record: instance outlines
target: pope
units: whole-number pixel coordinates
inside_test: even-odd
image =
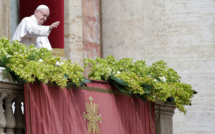
[[[23,18],[19,25],[18,26],[13,36],[12,40],[17,40],[21,42],[22,44],[26,44],[28,46],[32,44],[34,44],[34,46],[38,48],[42,48],[43,47],[49,49],[47,50],[52,50],[52,48],[48,39],[48,37],[51,31],[55,28],[57,28],[60,23],[61,22],[57,21],[48,26],[43,25],[44,23],[48,18],[50,14],[50,12],[49,8],[45,5],[39,5],[34,12],[34,14],[28,17]]]

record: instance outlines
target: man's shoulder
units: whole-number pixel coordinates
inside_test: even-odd
[[[26,22],[30,21],[34,22],[33,15],[26,17],[25,17],[20,21],[22,22]]]
[[[23,21],[27,21],[31,19],[31,17],[25,17],[21,20]]]
[[[21,25],[25,24],[29,21],[29,17],[26,17],[22,19],[20,23]]]

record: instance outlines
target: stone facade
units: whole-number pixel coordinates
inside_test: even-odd
[[[92,58],[101,57],[101,53],[100,38],[100,1],[98,0],[84,0],[82,1],[83,13],[83,31],[84,39],[83,37],[84,53],[84,58]]]
[[[10,27],[10,0],[1,0],[0,3],[0,37],[5,36],[8,38],[10,38],[11,35],[10,30],[11,30]]]
[[[64,0],[64,9],[65,7],[64,14],[64,19],[65,17],[64,24],[64,44],[65,56],[67,59],[71,59],[72,62],[75,62],[82,66],[83,66],[83,42],[82,44],[83,38],[83,25],[82,6],[82,0]]]
[[[84,58],[92,58],[101,57],[101,53],[100,34],[100,1],[98,0],[82,0],[82,6],[83,12],[82,10],[83,16],[83,54]],[[87,77],[89,72],[89,68],[85,68],[85,77]]]
[[[65,34],[64,47],[65,45],[65,57],[72,60],[72,62],[76,62],[80,65],[83,66],[83,62],[84,58],[92,58],[99,57],[101,56],[100,35],[100,17],[99,10],[100,12],[99,4],[100,6],[99,0],[64,0],[64,4],[65,10],[64,9],[65,22],[64,26]]]
[[[159,60],[164,60],[168,66],[176,70],[182,78],[182,82],[185,82],[191,84],[194,90],[198,91],[198,94],[193,98],[192,105],[186,107],[188,111],[186,115],[179,113],[176,109],[173,119],[174,134],[215,134],[215,107],[214,103],[215,99],[214,83],[215,79],[215,25],[214,21],[215,15],[215,0],[183,0],[179,1],[167,0],[121,0],[117,1],[113,0],[108,0],[106,1],[102,1],[102,16],[102,28],[103,57],[109,55],[113,55],[118,59],[125,57],[133,58],[135,60],[145,60],[148,65]]]

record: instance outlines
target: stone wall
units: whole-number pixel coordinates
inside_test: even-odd
[[[83,18],[83,36],[84,54],[84,58],[92,58],[101,57],[100,37],[100,10],[99,6],[100,6],[99,0],[82,0]]]
[[[182,78],[182,81],[191,84],[194,90],[198,91],[198,93],[193,99],[192,107],[188,106],[186,107],[188,111],[186,115],[179,113],[176,109],[173,121],[174,134],[215,134],[215,107],[214,103],[215,99],[215,87],[214,83],[215,79],[215,24],[215,0],[183,0],[179,1],[167,0],[107,0],[102,2],[101,7],[102,12],[101,16],[103,52],[103,57],[112,54],[118,59],[125,57],[130,57],[136,60],[145,60],[147,64],[152,65],[150,64],[162,59],[171,67],[175,69]]]
[[[92,58],[101,57],[101,53],[100,36],[100,0],[82,0],[83,24],[83,52],[84,58]],[[89,68],[85,68],[85,74],[84,72],[85,77],[87,77],[90,69]]]
[[[75,62],[82,66],[83,66],[83,25],[82,6],[82,0],[64,0],[64,19],[65,17],[64,24],[64,44],[65,56],[67,59],[71,59],[72,62]]]
[[[0,3],[0,38],[3,36],[7,36],[5,37],[10,38],[11,35],[10,30],[10,0],[1,0]]]
[[[20,21],[19,10],[19,0],[10,0],[10,29],[11,33],[10,31],[11,35],[11,39],[12,38],[15,31]]]
[[[71,59],[73,62],[77,62],[79,65],[83,66],[83,59],[86,58],[92,58],[99,57],[101,56],[100,37],[100,13],[99,15],[100,10],[99,6],[100,6],[99,0],[64,0],[64,5],[65,11],[64,9],[65,23],[64,27],[65,33],[64,45],[65,47],[65,55],[67,59]]]

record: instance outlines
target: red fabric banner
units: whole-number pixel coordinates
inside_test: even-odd
[[[37,83],[25,85],[24,91],[25,99],[25,108],[26,130],[26,134],[88,134],[88,130],[90,125],[86,125],[93,119],[97,119],[92,117],[97,115],[98,119],[101,114],[102,121],[96,121],[101,134],[155,134],[154,111],[154,104],[149,102],[144,102],[138,98],[134,98],[122,95],[117,94],[113,94],[110,92],[114,90],[110,84],[104,83],[93,82],[88,84],[89,88],[77,89],[61,89],[57,87],[50,86],[43,84],[37,84]],[[87,119],[82,115],[89,115],[89,111],[85,104],[90,102],[93,104],[98,104],[98,112],[93,113],[91,110],[91,116]],[[94,99],[89,101],[90,95]]]
[[[19,0],[20,10],[20,19],[22,19],[25,17],[30,16],[35,13],[34,12],[38,5],[44,4],[48,6],[50,10],[50,14],[49,18],[45,23],[44,25],[49,25],[56,21],[60,21],[60,25],[55,29],[53,29],[49,36],[49,40],[51,44],[52,48],[64,48],[64,0],[27,0]]]

